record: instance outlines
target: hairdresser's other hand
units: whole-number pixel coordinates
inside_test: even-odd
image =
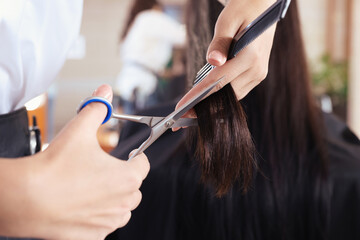
[[[139,155],[128,162],[117,159],[104,152],[99,145],[96,136],[97,131],[107,112],[105,105],[98,103],[91,103],[82,110],[61,132],[44,152],[35,155],[36,159],[30,157],[23,162],[31,162],[31,173],[28,179],[28,194],[24,209],[20,209],[16,214],[32,217],[28,219],[19,217],[23,221],[34,222],[27,231],[33,237],[48,239],[103,239],[114,230],[125,225],[131,217],[131,210],[137,207],[141,199],[140,187],[149,170],[149,162],[144,154]],[[103,84],[93,95],[105,97],[111,100],[112,92],[109,86]],[[15,226],[22,223],[9,221],[10,226]],[[21,211],[32,211],[25,214]]]
[[[227,61],[227,55],[232,39],[236,34],[239,28],[244,29],[248,24],[254,20],[264,11],[273,4],[276,0],[229,0],[220,15],[216,23],[215,29],[215,33],[208,49],[207,56],[207,61],[216,67],[206,78],[181,99],[177,105],[177,108],[212,83],[224,76],[226,77],[213,89],[211,93],[218,91],[227,84],[230,83],[236,94],[239,100],[243,98],[267,76],[269,59],[273,41],[276,26],[274,25],[267,30],[241,51],[238,54],[235,58]],[[219,2],[225,3],[225,0]],[[191,112],[187,115],[191,116]]]

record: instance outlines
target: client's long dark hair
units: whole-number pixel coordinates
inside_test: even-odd
[[[256,168],[255,160],[253,157],[254,151],[254,147],[249,130],[247,126],[246,116],[240,103],[236,100],[236,96],[230,85],[224,87],[222,91],[219,91],[206,99],[195,106],[195,110],[199,121],[199,128],[195,131],[189,131],[190,139],[197,141],[196,145],[195,154],[200,161],[202,170],[202,181],[211,183],[216,189],[216,194],[220,196],[226,193],[232,185],[234,181],[240,182],[240,186],[245,193],[252,182],[253,174]],[[188,20],[187,25],[189,41],[188,52],[188,75],[192,81],[191,77],[195,76],[195,70],[200,68],[204,63],[207,47],[210,41],[218,14],[222,8],[221,4],[215,1],[202,0],[198,1],[190,1],[188,12]]]
[[[202,170],[202,179],[215,185],[217,195],[223,195],[237,178],[237,186],[247,189],[253,182],[253,188],[241,200],[242,209],[239,213],[246,222],[239,225],[243,239],[322,239],[326,237],[328,221],[328,209],[327,164],[323,128],[320,111],[316,107],[309,88],[309,75],[302,41],[296,1],[292,0],[286,18],[278,23],[271,56],[268,77],[241,101],[244,111],[238,103],[230,85],[205,100],[195,108],[199,121],[199,130],[196,130],[196,149]],[[203,65],[207,47],[210,42],[215,21],[222,8],[215,0],[193,0],[189,2],[188,29],[188,74],[191,81],[196,71]],[[252,141],[255,146],[257,163],[253,162],[252,153]],[[262,174],[253,175],[257,165]],[[204,9],[199,15],[198,8]],[[223,118],[226,123],[220,123]]]

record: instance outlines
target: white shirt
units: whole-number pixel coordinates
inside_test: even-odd
[[[72,44],[75,40],[79,32],[81,22],[83,2],[82,0],[0,0],[0,114],[4,114],[21,108],[27,101],[45,91],[49,86],[61,68],[66,58],[67,53]]]
[[[171,57],[174,45],[184,45],[186,36],[185,28],[179,23],[161,11],[155,10],[146,10],[139,13],[136,17],[121,47],[121,58],[123,65],[116,82],[116,91],[126,100],[130,100],[134,89],[138,88],[138,97],[144,97],[149,95],[155,90],[157,82],[157,78],[152,72],[159,72],[163,70]]]

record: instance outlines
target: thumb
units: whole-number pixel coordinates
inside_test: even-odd
[[[238,13],[233,9],[237,9],[236,1],[230,1],[225,7],[217,19],[214,31],[214,35],[212,40],[208,48],[207,55],[207,61],[212,65],[217,66],[221,66],[226,62],[230,46],[233,39],[239,29],[239,26],[241,26],[241,22],[239,22],[239,18],[236,14]]]
[[[105,104],[97,102],[93,102],[85,106],[79,113],[77,119],[80,123],[79,124],[84,127],[88,129],[94,129],[95,132],[101,124],[105,118],[108,110]],[[92,95],[93,96],[106,98],[107,99],[111,102],[113,97],[112,88],[108,85],[104,84],[97,88]]]
[[[95,102],[89,104],[82,109],[75,118],[72,119],[62,130],[52,142],[50,146],[53,146],[51,149],[58,149],[54,146],[62,146],[66,143],[71,143],[75,142],[77,145],[79,140],[81,141],[96,140],[96,134],[98,129],[105,117],[107,113],[107,107],[101,103]],[[103,97],[108,99],[110,102],[112,99],[112,88],[108,85],[103,85],[94,91],[93,96]]]
[[[227,53],[228,53],[232,38],[226,38],[221,36],[217,36],[215,35],[210,44],[208,48],[207,61],[209,63],[214,66],[219,66],[223,65],[226,61],[227,59]]]

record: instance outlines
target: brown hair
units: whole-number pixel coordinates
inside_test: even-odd
[[[254,147],[249,130],[247,126],[246,116],[240,103],[236,100],[236,96],[231,86],[228,85],[195,106],[195,110],[198,118],[199,128],[195,131],[190,132],[191,138],[197,140],[195,153],[201,164],[203,182],[209,182],[215,187],[217,196],[220,196],[226,193],[232,185],[234,181],[239,181],[242,189],[246,192],[251,183],[256,164],[253,157],[254,151]],[[206,53],[206,47],[210,42],[216,18],[212,18],[211,15],[217,15],[216,11],[222,8],[219,3],[206,4],[203,0],[198,1],[191,1],[190,8],[195,9],[202,7],[203,11],[195,12],[189,9],[188,12],[188,28],[189,44],[188,59],[190,62],[188,71],[190,76],[194,76],[194,70],[200,67],[204,62],[204,57]]]
[[[255,148],[247,124],[246,115],[240,103],[236,100],[236,96],[230,85],[226,85],[224,89],[215,93],[208,99],[199,103],[195,108],[199,123],[199,127],[193,139],[197,139],[195,152],[196,156],[200,161],[202,170],[202,178],[203,182],[208,182],[215,186],[217,196],[225,195],[234,182],[239,180],[241,189],[246,192],[252,182],[253,174],[256,168],[255,160],[253,156]]]
[[[240,187],[246,191],[251,185],[258,164],[263,173],[270,179],[276,191],[282,192],[295,181],[298,185],[312,180],[317,183],[309,196],[315,194],[319,199],[322,195],[321,187],[326,175],[327,166],[320,114],[313,101],[309,88],[309,78],[302,41],[296,1],[292,1],[290,8],[285,19],[278,23],[267,78],[244,99],[238,102],[230,85],[226,86],[220,91],[210,96],[195,107],[198,118],[199,128],[191,131],[191,139],[196,140],[195,148],[197,157],[201,164],[203,181],[211,184],[215,187],[217,195],[220,196],[227,192],[233,183],[238,182]],[[188,74],[191,82],[196,71],[203,65],[208,44],[210,43],[217,17],[222,9],[221,5],[211,0],[189,1],[188,16]],[[205,10],[200,13],[195,13],[199,7]],[[253,140],[258,154],[254,155]],[[261,162],[256,163],[254,159]],[[303,191],[309,192],[309,189]]]

